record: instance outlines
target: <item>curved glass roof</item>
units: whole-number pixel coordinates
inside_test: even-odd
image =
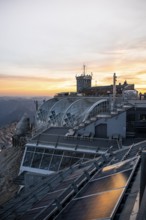
[[[44,102],[39,108],[36,114],[36,123],[37,127],[40,127],[48,123],[48,114],[51,107],[57,102],[58,102],[58,99],[57,98],[53,98],[51,99],[50,99]]]
[[[69,106],[75,101],[75,98],[71,98],[72,97],[68,98],[63,98],[59,100],[59,101],[55,103],[49,111],[48,116],[48,120],[49,124],[53,126],[54,125],[58,126],[62,126],[62,118],[64,114],[64,113]]]
[[[71,105],[69,107],[66,111],[63,117],[63,119],[62,123],[68,125],[66,126],[71,126],[71,127],[80,123],[83,121],[83,117],[84,118],[86,113],[97,100],[97,98],[89,98],[85,97],[87,98],[81,98],[77,100]]]
[[[37,127],[38,125],[45,126],[43,125],[52,126],[63,126],[72,127],[81,123],[92,117],[96,116],[98,113],[107,111],[108,107],[108,103],[107,99],[103,99],[96,97],[69,97],[65,98],[62,98],[58,100],[59,99],[54,98],[49,100],[40,106],[40,107],[36,115]]]

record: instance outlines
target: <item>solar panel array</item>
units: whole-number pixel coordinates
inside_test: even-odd
[[[90,173],[95,166],[95,164],[87,168],[86,169],[87,173],[81,169],[77,171],[73,174],[69,176],[60,184],[56,187],[54,192],[49,193],[42,199],[38,202],[23,216],[22,220],[28,219],[34,219],[39,220],[47,218],[55,218],[56,213],[63,208],[66,198],[69,199],[71,196],[71,202],[63,212],[56,218],[59,219],[88,219],[109,218],[113,215],[113,211],[116,207],[126,187],[134,166],[133,160],[127,161],[108,167],[109,170],[104,169],[100,170],[96,167],[96,172],[93,177]],[[84,183],[81,188],[79,186]],[[124,170],[121,173],[121,169]],[[75,198],[74,197],[75,194],[77,194]],[[115,168],[116,170],[117,173],[115,173]]]
[[[77,170],[70,175],[65,178],[53,191],[46,194],[45,197],[33,205],[33,207],[26,213],[24,215],[21,219],[23,220],[27,219],[28,220],[33,218],[34,219],[43,219],[43,215],[44,216],[48,214],[53,210],[53,212],[55,207],[56,209],[57,202],[57,198],[59,197],[64,199],[66,194],[66,196],[69,196],[67,195],[75,189],[72,188],[74,188],[73,184],[75,181],[75,180],[80,182],[80,178],[83,174],[84,176],[82,180],[86,180],[87,177],[85,173],[84,174],[85,170],[96,169],[95,165],[92,164],[92,165],[85,167],[87,168],[82,168],[78,170]],[[54,201],[55,199],[55,203],[54,205]]]
[[[60,213],[57,218],[62,219],[60,218],[66,219],[66,210],[68,214],[72,212],[76,206],[76,204],[83,204],[84,201],[86,206],[91,204],[94,208],[95,202],[98,208],[101,213],[101,217],[104,210],[100,210],[102,205],[106,209],[110,203],[109,198],[113,197],[114,198],[112,202],[111,209],[107,208],[107,217],[112,216],[114,211],[118,205],[119,200],[123,194],[128,182],[131,177],[132,170],[136,162],[136,158],[118,163],[101,169],[101,167],[111,163],[109,163],[114,157],[117,162],[121,160],[121,157],[118,157],[118,153],[109,155],[107,151],[107,156],[101,157],[98,159],[93,159],[85,164],[82,169],[83,164],[77,165],[70,168],[52,176],[52,178],[42,181],[31,189],[23,194],[9,201],[0,211],[1,219],[15,219],[16,217],[21,220],[20,216],[24,215],[22,219],[36,219],[40,220],[49,215],[53,212],[53,219],[59,211]],[[132,155],[133,150],[137,149],[139,152],[139,148],[133,146],[130,151]],[[85,217],[79,210],[80,220]],[[97,212],[95,211],[94,215],[98,217]],[[100,204],[98,207],[96,200]],[[119,179],[120,184],[116,183]],[[78,219],[76,214],[74,218]],[[64,205],[67,208],[63,209]],[[69,198],[69,204],[67,203]],[[128,152],[128,149],[125,151]],[[85,173],[84,168],[86,171]]]
[[[114,174],[108,175],[101,178],[97,178],[97,173],[88,183],[77,195],[70,203],[55,219],[60,220],[68,220],[68,219],[72,220],[81,219],[79,220],[102,219],[112,219],[119,204],[119,202],[123,195],[126,188],[132,172],[132,169],[128,169],[128,170]]]

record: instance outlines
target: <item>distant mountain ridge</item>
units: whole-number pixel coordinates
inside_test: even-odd
[[[44,99],[44,97],[27,98],[19,97],[0,97],[0,127],[2,127],[6,125],[14,122],[18,122],[25,113],[29,116],[32,122],[34,121],[35,113],[35,105],[34,100],[38,100],[40,104]]]

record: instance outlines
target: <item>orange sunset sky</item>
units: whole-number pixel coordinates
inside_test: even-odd
[[[53,95],[58,92],[67,91],[76,91],[76,83],[75,76],[81,74],[83,63],[87,66],[87,73],[93,73],[93,77],[92,86],[105,85],[112,84],[112,76],[114,72],[117,74],[117,83],[126,81],[129,83],[134,83],[137,91],[146,92],[146,0],[43,0],[12,0],[0,0],[0,96],[42,96]]]

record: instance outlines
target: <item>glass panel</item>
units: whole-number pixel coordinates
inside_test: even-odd
[[[54,171],[58,171],[58,170],[60,163],[60,162],[62,158],[62,156],[53,156],[53,158],[50,165],[49,170]]]
[[[72,156],[75,157],[83,158],[84,153],[78,152],[72,152]]]
[[[45,153],[52,154],[54,153],[54,149],[50,149],[46,148],[45,151]]]
[[[43,153],[44,152],[44,148],[36,147],[36,152],[42,152]]]
[[[71,151],[64,151],[64,155],[67,156],[72,156],[73,152]]]
[[[131,170],[129,170],[124,172],[123,172],[111,175],[112,176],[108,176],[104,178],[102,178],[96,181],[96,177],[97,179],[98,177],[97,173],[92,180],[94,181],[92,182],[91,183],[86,186],[88,189],[86,194],[95,193],[96,190],[96,193],[99,192],[110,190],[118,188],[125,187],[129,178],[130,174],[131,174]],[[89,189],[88,186],[89,185],[90,188]],[[95,178],[95,182],[94,180]]]
[[[31,164],[32,157],[34,153],[32,152],[26,152],[23,164],[23,166],[30,166]]]
[[[60,170],[70,166],[71,164],[71,157],[63,157],[60,168]]]
[[[56,155],[62,155],[63,154],[63,150],[55,150],[54,153]]]
[[[30,167],[39,168],[42,156],[42,154],[40,153],[35,153],[32,163],[32,166]]]
[[[40,167],[42,169],[47,169],[48,170],[49,169],[49,165],[51,160],[52,155],[44,154],[42,160]]]
[[[35,151],[35,147],[27,147],[27,151],[31,151],[34,152]]]
[[[116,207],[120,197],[122,195],[123,191],[123,189],[118,189],[111,191],[107,191],[106,193],[102,193],[97,195],[90,195],[89,197],[81,198],[76,200],[74,199],[60,214],[58,218],[59,220],[63,219],[64,220],[73,220],[78,219],[82,220],[100,219],[113,219],[113,211],[115,207]]]

